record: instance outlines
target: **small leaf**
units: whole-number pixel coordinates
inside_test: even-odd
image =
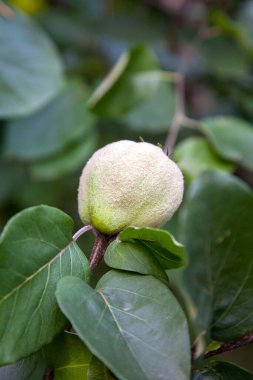
[[[167,281],[167,276],[159,263],[149,249],[142,244],[140,240],[133,243],[129,242],[119,242],[115,239],[109,246],[106,251],[104,258],[106,264],[111,268],[123,270],[136,272],[142,274],[147,274],[152,275],[163,280]]]
[[[180,243],[176,241],[174,237],[167,231],[153,228],[128,227],[119,234],[119,239],[124,242],[139,241],[148,249],[149,249],[162,266],[165,269],[169,269],[178,268],[185,265],[185,258],[184,247]]]
[[[69,83],[56,98],[42,109],[35,113],[27,117],[9,122],[6,129],[4,153],[8,158],[13,158],[28,162],[38,160],[46,159],[62,152],[67,148],[80,141],[86,141],[93,132],[94,117],[90,113],[85,106],[88,96],[88,91],[79,80]]]
[[[53,370],[54,376],[54,380],[88,380],[88,369],[91,361],[92,355],[91,353],[79,338],[75,335],[71,333],[64,332],[59,336],[50,344],[42,348],[42,354],[46,361],[49,368]]]
[[[0,340],[0,352],[1,364],[6,364],[14,362],[36,351],[41,347],[52,340],[55,335],[61,331],[67,321],[58,308],[54,294],[57,282],[61,277],[72,274],[87,280],[89,269],[88,261],[79,248],[72,240],[73,223],[70,217],[59,210],[48,206],[37,206],[23,211],[12,218],[6,226],[0,238]]]
[[[206,173],[193,182],[185,208],[184,217],[182,222],[186,251],[189,256],[189,263],[185,271],[185,278],[186,286],[195,303],[197,314],[197,323],[203,330],[211,328],[211,339],[223,342],[239,338],[253,331],[253,315],[252,311],[253,297],[253,236],[251,232],[253,228],[253,195],[251,190],[241,181],[235,177],[214,172],[215,173]]]
[[[156,91],[161,78],[160,72],[157,71],[158,67],[156,60],[152,53],[145,46],[136,46],[129,51],[123,54],[118,61],[109,74],[95,91],[89,101],[89,108],[100,116],[109,117],[117,117],[125,113],[139,102],[145,99],[151,95]]]
[[[195,137],[191,137],[193,138],[188,138],[179,144],[176,148],[173,158],[177,163],[181,170],[182,170],[188,181],[191,181],[199,176],[203,172],[211,169],[220,171],[229,172],[233,171],[235,168],[234,164],[223,160],[219,157],[213,149],[211,145],[203,138]]]
[[[242,165],[250,169],[253,169],[253,129],[251,125],[243,120],[232,117],[211,117],[202,121],[201,128],[207,136],[217,153],[222,157]]]
[[[0,16],[0,95],[1,99],[0,108],[0,118],[11,118],[26,115],[38,109],[55,96],[63,84],[63,68],[59,57],[52,43],[40,28],[31,20],[23,14],[16,12],[14,17],[8,20]]]
[[[253,373],[250,372],[246,370],[231,363],[215,361],[208,364],[210,365],[202,370],[196,371],[195,371],[193,376],[193,380],[253,380]]]
[[[131,275],[115,271],[110,271],[99,281],[96,291],[79,279],[72,277],[67,277],[59,282],[56,294],[60,307],[71,322],[76,332],[94,354],[107,365],[116,376],[123,380],[151,380],[158,379],[162,380],[173,379],[189,380],[190,371],[190,351],[188,331],[186,319],[177,301],[168,288],[159,281],[150,276]]]

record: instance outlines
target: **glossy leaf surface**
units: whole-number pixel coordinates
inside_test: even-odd
[[[150,276],[130,275],[115,271],[111,271],[101,278],[95,290],[79,279],[67,277],[59,282],[56,293],[59,304],[62,310],[71,322],[75,330],[91,351],[107,365],[117,377],[123,380],[147,380],[152,379],[167,380],[174,378],[188,380],[190,372],[190,352],[188,330],[185,317],[178,303],[168,288],[159,281]]]
[[[54,295],[57,282],[61,277],[72,274],[87,280],[89,271],[88,261],[79,248],[72,240],[73,223],[71,218],[58,209],[46,206],[39,206],[27,209],[13,217],[6,226],[0,238],[0,280],[1,284],[0,295],[0,352],[1,364],[14,362],[36,351],[45,344],[51,341],[54,336],[64,327],[66,320],[59,309]]]
[[[183,226],[186,250],[189,256],[189,263],[186,269],[185,276],[187,288],[194,300],[197,307],[197,321],[203,329],[208,329],[210,324],[212,339],[219,341],[231,341],[252,332],[253,320],[252,306],[253,302],[253,236],[250,232],[253,228],[253,195],[251,191],[244,183],[232,176],[215,173],[206,173],[193,183],[188,201],[186,205]]]

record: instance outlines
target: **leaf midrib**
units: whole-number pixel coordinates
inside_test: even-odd
[[[41,272],[48,266],[52,264],[57,258],[61,256],[61,255],[67,248],[71,246],[72,242],[73,243],[75,242],[72,240],[63,248],[51,259],[47,262],[41,267],[31,275],[24,280],[24,281],[14,288],[8,293],[0,300],[0,305],[6,301],[9,297],[21,288],[36,276]]]

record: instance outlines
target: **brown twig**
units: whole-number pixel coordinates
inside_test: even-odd
[[[98,233],[96,237],[96,239],[93,248],[90,258],[90,268],[92,272],[100,262],[102,259],[106,249],[108,246],[110,242],[111,238],[110,236],[99,233]]]
[[[14,13],[11,8],[6,5],[3,1],[0,1],[0,15],[2,15],[5,19],[9,20],[13,18],[15,16]]]
[[[239,348],[243,346],[248,345],[253,343],[253,333],[252,333],[231,342],[222,344],[220,347],[214,350],[212,350],[206,353],[204,357],[206,359],[219,354],[233,350]]]

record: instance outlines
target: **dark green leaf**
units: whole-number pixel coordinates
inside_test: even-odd
[[[197,308],[197,322],[204,329],[208,329],[210,324],[212,339],[219,341],[231,341],[253,331],[253,319],[252,307],[253,301],[253,236],[251,232],[253,228],[253,194],[245,184],[234,177],[220,174],[216,173],[206,173],[193,183],[185,210],[185,216],[183,222],[183,229],[185,237],[185,245],[189,258],[189,263],[186,269],[185,276],[187,288],[193,298]]]
[[[101,116],[112,117],[117,117],[123,114],[129,110],[139,102],[145,99],[151,95],[157,90],[161,77],[160,73],[157,69],[157,63],[152,53],[146,48],[142,46],[137,46],[128,52],[124,53],[108,75],[101,84],[95,91],[89,101],[89,108]]]
[[[67,322],[57,306],[54,294],[57,282],[61,277],[72,274],[87,280],[89,269],[87,260],[76,244],[72,240],[73,223],[70,217],[57,209],[46,206],[39,206],[24,210],[11,219],[5,228],[0,239],[0,281],[1,285],[0,292],[0,356],[2,365],[14,362],[36,351],[45,344],[50,342],[55,335],[60,332]]]
[[[190,352],[188,331],[186,319],[178,303],[168,288],[159,281],[150,276],[143,276],[111,271],[104,276],[99,282],[96,291],[80,280],[76,278],[67,277],[59,282],[56,293],[59,304],[62,310],[71,322],[76,332],[94,354],[99,358],[122,380],[175,379],[188,380],[190,369]]]
[[[194,373],[193,380],[253,380],[253,374],[248,371],[245,369],[239,367],[231,363],[215,361],[210,363],[208,367]]]
[[[150,250],[155,257],[159,262],[165,269],[171,269],[180,267],[185,265],[185,258],[184,247],[180,243],[176,241],[174,237],[167,231],[154,228],[148,228],[130,227],[120,232],[119,237],[120,241],[126,242],[139,241],[149,250]]]
[[[253,129],[251,125],[243,120],[232,117],[214,117],[205,119],[202,123],[202,130],[207,136],[216,151],[224,158],[240,164],[250,169],[253,169]]]
[[[109,246],[106,251],[104,258],[107,265],[112,268],[117,269],[136,272],[142,274],[149,274],[161,279],[167,281],[167,277],[154,255],[142,243],[137,241],[133,243],[129,242],[122,242],[115,240]]]
[[[55,95],[63,84],[62,67],[60,60],[51,42],[38,26],[26,16],[15,12],[15,16],[7,20],[0,16],[0,95],[1,99],[0,108],[0,118],[6,118],[22,116],[32,112],[41,107]]]
[[[42,379],[46,368],[46,364],[39,354],[34,354],[31,356],[21,360],[17,364],[9,365],[4,367],[0,367],[0,378],[3,380],[35,380]]]
[[[42,109],[37,112],[27,117],[10,122],[7,126],[5,140],[5,155],[12,158],[16,158],[25,161],[31,161],[44,159],[62,152],[72,144],[81,141],[85,141],[93,132],[94,118],[85,107],[88,96],[88,90],[79,81],[69,83],[59,95],[50,103]]]
[[[188,181],[190,181],[198,177],[204,171],[212,169],[222,171],[229,172],[234,171],[235,165],[229,162],[222,160],[213,149],[209,143],[203,138],[196,137],[192,137],[185,140],[179,144],[176,148],[173,158],[177,163],[181,170],[182,170]]]
[[[43,356],[45,359],[49,368],[53,369],[54,375],[54,380],[88,380],[88,369],[92,358],[92,354],[78,337],[72,333],[65,332],[57,337],[52,343],[47,346],[43,347],[42,352]]]

